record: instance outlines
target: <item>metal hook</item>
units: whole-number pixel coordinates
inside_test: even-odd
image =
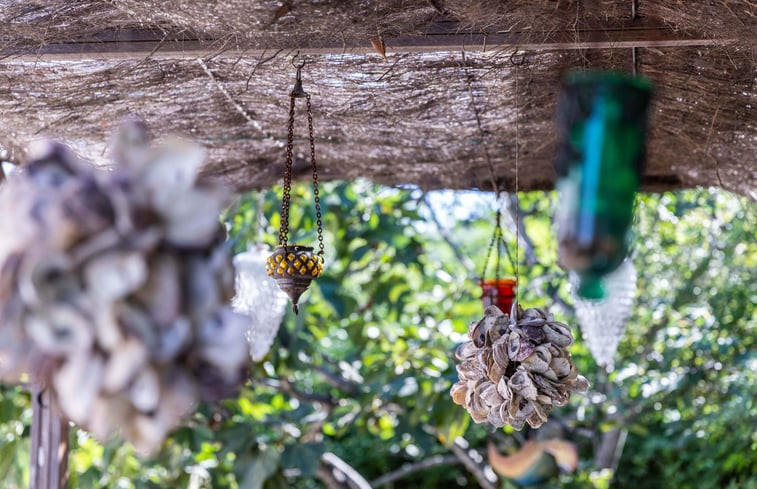
[[[299,64],[295,64],[296,59],[300,57],[299,50],[294,56],[291,61],[292,66],[296,68],[296,76],[295,85],[289,95],[298,98],[307,97],[308,94],[304,90],[302,86],[302,79],[301,74],[303,67],[309,62],[304,56]]]

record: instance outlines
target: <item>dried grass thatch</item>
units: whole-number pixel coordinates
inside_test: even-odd
[[[719,41],[705,46],[636,48],[578,49],[527,52],[524,66],[511,64],[511,50],[470,47],[437,52],[392,52],[408,36],[434,36],[452,29],[460,32],[517,33],[517,42],[534,43],[590,28],[616,29],[631,18],[630,2],[611,0],[588,2],[462,0],[300,1],[77,1],[43,2],[0,1],[0,51],[10,55],[0,62],[0,147],[9,159],[23,161],[23,148],[34,138],[50,135],[66,140],[85,155],[101,160],[111,128],[128,114],[144,118],[156,134],[180,133],[202,142],[210,155],[205,174],[241,189],[268,186],[281,177],[288,98],[294,72],[288,55],[295,49],[330,46],[331,54],[316,55],[304,71],[305,87],[313,96],[319,160],[324,178],[367,178],[387,184],[416,184],[426,188],[491,188],[487,161],[491,161],[500,186],[513,189],[516,140],[519,148],[521,190],[552,188],[553,110],[561,74],[568,68],[608,67],[628,71],[635,67],[655,82],[656,90],[645,183],[649,190],[714,184],[757,198],[757,129],[754,50],[757,18],[753,1],[703,1],[698,3],[639,0],[636,14],[644,20],[664,22],[668,29]],[[56,58],[55,44],[84,39],[113,39],[113,32],[134,35],[135,29],[172,39],[200,39],[215,55],[127,56]],[[388,61],[376,54],[354,53],[350,46],[370,46],[370,38],[380,36],[386,41]],[[308,174],[303,154],[295,161],[295,173]],[[295,150],[306,151],[302,138]],[[38,48],[46,54],[34,59]]]

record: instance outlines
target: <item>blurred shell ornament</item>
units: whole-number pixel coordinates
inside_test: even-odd
[[[226,203],[226,191],[196,184],[196,176],[204,157],[200,147],[177,139],[151,148],[144,127],[134,122],[124,126],[115,139],[112,153],[116,163],[107,172],[81,161],[62,145],[47,142],[31,149],[32,158],[0,187],[0,315],[0,377],[16,381],[24,373],[49,389],[52,401],[64,416],[92,432],[101,441],[120,431],[142,454],[158,451],[165,437],[200,400],[213,400],[232,394],[246,378],[248,358],[245,339],[248,317],[233,312],[227,304],[234,294],[234,271],[218,216]]]
[[[577,273],[581,279],[577,295],[589,299],[601,299],[604,295],[601,279],[620,265],[627,255],[627,235],[632,221],[635,198],[643,174],[645,137],[648,108],[652,91],[650,82],[643,78],[610,72],[589,72],[572,72],[565,78],[558,106],[558,148],[555,167],[558,178],[556,185],[560,198],[555,217],[558,233],[560,262],[564,267]]]
[[[294,313],[298,313],[298,301],[313,279],[320,277],[323,271],[324,261],[323,257],[324,249],[321,212],[311,104],[311,97],[302,87],[301,71],[307,61],[301,61],[299,65],[295,65],[296,55],[291,63],[297,68],[295,85],[290,94],[290,106],[288,124],[288,139],[286,149],[286,155],[280,229],[279,234],[279,244],[266,262],[266,270],[268,275],[276,280],[281,290],[285,292],[291,300]],[[319,251],[315,254],[313,247],[288,244],[290,199],[292,177],[295,104],[296,98],[305,98],[306,102],[312,170],[314,202],[316,213],[318,243]]]
[[[259,362],[263,359],[269,350],[275,338],[285,311],[287,296],[267,277],[266,258],[269,252],[269,247],[262,245],[256,245],[249,250],[234,257],[234,264],[237,272],[236,295],[232,303],[235,310],[242,313],[250,315],[251,320],[248,328],[248,339],[250,343],[250,353],[253,361]]]
[[[617,269],[602,279],[602,284],[605,291],[605,297],[599,300],[584,299],[577,292],[580,287],[580,278],[573,271],[570,275],[572,292],[576,313],[583,337],[598,365],[609,368],[613,367],[613,359],[617,350],[618,344],[624,333],[625,323],[630,315],[636,291],[637,275],[635,267],[630,260],[626,259]]]
[[[499,428],[507,424],[520,431],[527,422],[533,429],[541,426],[554,406],[561,406],[567,403],[571,392],[586,392],[589,386],[586,379],[579,375],[567,349],[574,342],[569,326],[557,321],[545,309],[533,308],[524,310],[515,305],[510,313],[518,320],[512,319],[495,306],[490,306],[485,309],[482,320],[471,323],[468,333],[470,341],[459,346],[454,354],[460,363],[456,366],[460,380],[453,385],[450,392],[454,402],[465,407],[476,423],[488,422]]]

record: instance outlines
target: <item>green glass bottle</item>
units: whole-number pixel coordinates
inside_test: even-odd
[[[558,230],[560,262],[567,269],[576,271],[580,278],[579,296],[592,299],[600,299],[605,296],[600,279],[620,265],[628,253],[627,236],[632,220],[636,192],[640,186],[644,163],[644,147],[648,107],[652,91],[651,83],[645,79],[612,72],[572,72],[565,77],[557,110],[558,130],[558,144],[555,168],[558,176],[557,187],[559,199],[555,218]]]

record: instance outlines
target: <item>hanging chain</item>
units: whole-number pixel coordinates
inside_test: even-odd
[[[311,102],[311,98],[309,94],[306,97],[307,116],[308,120],[309,139],[311,155],[313,186],[314,200],[316,213],[317,233],[318,244],[319,248],[318,255],[324,255],[324,248],[322,222],[322,218],[319,193],[319,186],[317,170],[314,135]]]
[[[311,100],[311,96],[302,90],[300,73],[304,63],[297,67],[297,83],[294,90],[290,94],[290,103],[286,152],[286,162],[285,167],[281,216],[281,222],[279,232],[279,245],[288,246],[291,191],[293,160],[294,127],[295,115],[295,99],[304,95],[306,99],[306,103],[312,171],[314,200],[315,204],[319,255],[324,255],[324,248],[322,218],[317,170]]]
[[[292,94],[290,97],[290,106],[288,124],[288,136],[286,150],[286,158],[283,189],[282,207],[281,216],[281,221],[279,233],[279,245],[287,246],[288,242],[291,186],[293,159],[294,120],[295,114],[295,98]]]

